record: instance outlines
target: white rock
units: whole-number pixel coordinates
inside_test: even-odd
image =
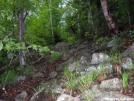
[[[132,59],[129,57],[124,57],[126,58],[122,58],[121,65],[124,69],[132,69],[133,67]]]
[[[62,89],[63,90],[61,86],[60,85],[56,85],[53,87],[52,88],[53,93],[58,93],[56,94],[62,93]]]
[[[122,80],[119,80],[118,78],[115,78],[111,79],[105,80],[101,82],[100,87],[101,89],[110,90],[121,90],[122,88]]]
[[[56,101],[80,101],[80,99],[76,97],[72,97],[72,96],[65,94],[63,94],[59,97],[58,98]]]
[[[80,63],[77,61],[75,61],[75,62],[69,65],[68,68],[69,71],[73,71],[80,66]]]
[[[97,64],[102,62],[107,61],[109,60],[109,56],[107,54],[101,53],[94,53],[92,56],[91,64]]]
[[[25,91],[22,92],[15,97],[15,101],[26,101],[28,96],[27,92]]]
[[[49,78],[53,78],[57,76],[57,72],[54,71],[49,74]]]

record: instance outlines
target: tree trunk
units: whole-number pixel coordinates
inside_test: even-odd
[[[20,43],[24,42],[24,41],[23,37],[25,28],[24,25],[24,20],[23,22],[24,18],[24,15],[23,17],[24,10],[21,8],[20,7],[18,14],[18,21],[19,21],[18,25],[19,29],[18,27],[19,31],[19,36],[18,34],[19,41]],[[20,50],[19,55],[20,66],[22,66],[26,65],[26,59],[25,55],[24,50]]]
[[[80,35],[81,34],[80,23],[80,11],[77,16],[78,22],[78,34]]]
[[[128,7],[127,1],[125,0],[124,1],[126,7],[127,15],[128,15],[129,27],[131,27],[131,20],[130,13]]]
[[[107,22],[109,30],[110,30],[110,34],[113,35],[118,34],[118,28],[116,23],[112,17],[112,15],[109,10],[108,7],[107,0],[100,0],[103,12],[105,18]]]
[[[91,23],[93,31],[95,32],[92,32],[92,36],[93,34],[94,33],[96,34],[97,32],[95,29],[94,22],[93,21],[93,17],[91,7],[91,1],[89,0],[88,1],[89,10],[88,15],[88,22]]]
[[[53,27],[53,20],[52,15],[51,6],[50,6],[49,10],[50,8],[50,18],[51,30],[52,37],[54,41],[55,44],[54,34]],[[51,5],[51,0],[49,0],[50,4]]]

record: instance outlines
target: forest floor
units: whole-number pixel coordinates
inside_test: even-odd
[[[49,82],[50,78],[49,80],[49,77],[47,77],[47,74],[45,78],[32,78],[30,77],[28,78],[24,81],[20,81],[16,83],[8,85],[5,87],[6,91],[5,93],[4,90],[0,89],[0,98],[4,100],[5,101],[16,101],[14,100],[17,95],[23,91],[26,91],[28,94],[28,99],[29,99],[33,96],[35,92],[33,88],[36,88],[39,84],[41,81],[46,80],[46,82]],[[125,89],[124,88],[122,93],[125,95],[132,96],[134,93],[134,86],[133,88]],[[46,95],[46,100],[44,101],[54,101],[52,95]],[[121,76],[115,75],[114,78],[116,78],[116,77],[120,79],[121,79]],[[47,70],[48,75],[52,70],[52,67],[51,70]],[[134,70],[129,73],[134,74]],[[78,91],[76,95],[80,94],[79,93]],[[107,77],[110,79],[111,79],[111,77]],[[44,72],[43,70],[42,72]],[[98,82],[97,80],[96,82]]]
[[[55,71],[55,67],[51,66],[53,65],[51,64],[50,63],[45,71],[43,69],[42,73],[46,76],[44,77],[39,77],[35,78],[29,77],[25,79],[27,80],[17,82],[12,84],[10,84],[6,86],[5,85],[5,90],[1,89],[0,90],[0,99],[2,99],[2,101],[16,101],[14,100],[16,96],[17,95],[23,91],[26,91],[28,94],[28,100],[26,101],[30,101],[29,100],[33,95],[35,92],[33,88],[37,88],[35,87],[39,86],[40,82],[44,80],[47,82],[51,81],[50,80],[48,74],[50,74],[54,69]],[[134,93],[134,87],[131,88],[123,89],[123,92],[121,92],[125,95],[127,95],[132,96]],[[45,95],[47,96],[45,101],[54,101],[52,95]],[[60,63],[64,61],[62,60],[58,60],[54,61],[54,63]],[[122,77],[118,75],[113,76],[116,77],[120,79]],[[134,73],[134,69],[133,71],[131,71],[129,72],[133,75]],[[107,79],[111,79],[111,77],[107,77]],[[38,65],[41,64],[42,64],[42,62],[40,63],[39,61]],[[61,71],[59,71],[58,74],[61,74]],[[79,95],[79,93],[78,91],[76,95]],[[98,82],[97,79],[96,82]],[[131,77],[133,78],[134,78],[134,77]]]

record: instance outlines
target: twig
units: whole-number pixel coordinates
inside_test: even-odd
[[[39,62],[40,60],[44,58],[45,57],[40,57],[39,59],[35,61],[30,63],[30,64],[34,64]]]
[[[12,66],[10,65],[20,57],[18,55],[15,59],[11,59],[9,65],[7,66]]]
[[[26,47],[28,54],[33,61],[33,58],[31,54],[30,53],[29,49],[27,48]]]
[[[12,33],[7,35],[6,35],[2,41],[3,42],[8,38],[12,36],[14,34]]]

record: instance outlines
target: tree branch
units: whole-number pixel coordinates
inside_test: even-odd
[[[14,34],[12,33],[7,35],[6,35],[2,41],[3,42],[8,38],[12,36]]]

